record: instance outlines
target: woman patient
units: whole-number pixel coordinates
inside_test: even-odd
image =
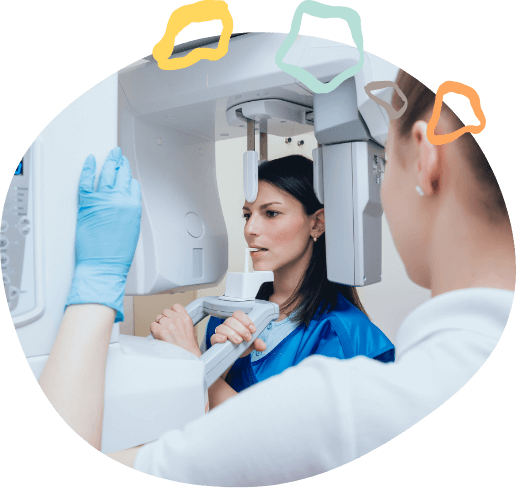
[[[246,388],[296,365],[309,356],[315,354],[344,359],[362,355],[384,362],[394,361],[394,345],[368,318],[355,288],[330,282],[327,278],[325,246],[325,222],[323,205],[317,199],[313,189],[313,162],[301,156],[294,155],[263,163],[259,167],[258,195],[254,203],[245,202],[242,213],[245,220],[244,235],[249,247],[259,249],[251,254],[254,271],[270,270],[274,272],[274,283],[263,283],[256,298],[277,303],[281,309],[279,319],[268,324],[257,340],[209,390],[209,401],[212,408]],[[192,321],[184,308],[178,304],[162,312],[150,326],[154,337],[180,346],[198,356],[202,354],[195,337]],[[243,312],[237,312],[226,320],[210,317],[202,349],[209,349],[211,345],[229,340],[235,344],[251,340],[251,334],[256,331],[255,326]]]

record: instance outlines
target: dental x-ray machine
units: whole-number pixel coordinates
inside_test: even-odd
[[[119,144],[142,188],[142,214],[140,238],[127,282],[126,295],[144,295],[213,287],[225,277],[228,265],[228,238],[217,189],[215,166],[215,141],[248,135],[248,151],[243,155],[245,196],[251,201],[256,197],[259,156],[254,150],[255,131],[261,132],[261,159],[267,159],[267,134],[290,137],[313,131],[320,146],[314,150],[314,190],[325,207],[328,278],[332,281],[359,287],[381,281],[381,222],[380,185],[389,120],[385,111],[365,94],[364,86],[371,81],[395,80],[397,68],[381,59],[366,53],[362,71],[329,94],[314,94],[301,83],[278,68],[274,57],[286,35],[251,33],[231,38],[228,54],[217,62],[201,61],[185,70],[163,71],[152,58],[144,59],[99,83],[60,113],[43,131],[24,156],[10,186],[2,216],[0,244],[3,281],[11,313],[22,348],[37,379],[41,373],[57,334],[74,270],[74,246],[79,175],[87,155],[95,154],[99,172],[105,157],[111,149]],[[217,344],[202,356],[201,361],[179,347],[154,339],[121,335],[116,323],[111,338],[107,363],[102,452],[114,452],[154,440],[169,429],[178,428],[204,414],[208,388],[249,345]],[[239,309],[248,314],[257,326],[256,338],[270,321],[278,317],[278,305],[253,299],[262,282],[273,280],[272,272],[228,273],[225,297],[200,298],[186,307],[195,323],[208,314],[226,318]],[[359,61],[358,49],[318,38],[300,36],[283,61],[305,68],[324,83]],[[176,47],[174,56],[182,56],[186,50],[216,42],[212,39]],[[391,87],[375,95],[389,102]]]

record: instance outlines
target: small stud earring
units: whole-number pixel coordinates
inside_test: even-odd
[[[316,242],[318,238],[317,237],[313,237],[314,241],[315,242]]]
[[[420,196],[424,196],[425,195],[423,191],[420,186],[417,185],[416,187],[416,191],[418,192]]]

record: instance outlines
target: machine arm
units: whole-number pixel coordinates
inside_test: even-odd
[[[279,306],[274,303],[262,300],[232,301],[225,300],[215,297],[201,297],[189,304],[186,308],[195,325],[206,316],[211,315],[221,318],[231,317],[234,312],[240,310],[247,314],[256,327],[256,331],[252,336],[252,341],[234,344],[229,341],[221,344],[216,344],[200,357],[205,364],[205,378],[208,388],[243,354],[250,345],[261,333],[271,320],[276,320],[279,316]]]

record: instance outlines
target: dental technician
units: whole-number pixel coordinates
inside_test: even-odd
[[[305,478],[336,468],[378,447],[414,425],[456,393],[484,363],[499,340],[510,313],[515,281],[515,253],[509,217],[497,183],[485,157],[470,133],[446,145],[434,146],[427,141],[426,133],[434,102],[434,94],[413,78],[401,71],[396,82],[408,99],[408,109],[400,119],[391,123],[388,142],[388,159],[382,190],[383,207],[396,245],[412,281],[432,290],[432,298],[412,312],[401,325],[395,343],[397,354],[395,362],[386,364],[364,357],[342,360],[313,355],[290,369],[244,391],[180,431],[168,431],[159,440],[108,456],[139,470],[176,481],[215,486],[251,486],[277,484]],[[39,383],[54,407],[74,430],[96,448],[100,449],[106,356],[114,318],[121,313],[125,282],[138,237],[141,207],[139,185],[132,179],[127,161],[116,148],[105,163],[98,187],[94,192],[94,161],[91,156],[85,164],[80,185],[80,204],[76,236],[77,267],[63,322]],[[461,126],[461,121],[444,105],[436,132],[449,134]]]

